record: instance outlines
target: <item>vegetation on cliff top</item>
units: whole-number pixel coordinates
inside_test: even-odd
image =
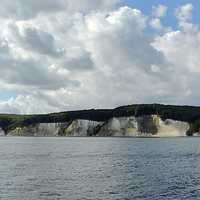
[[[6,132],[14,129],[17,127],[22,127],[31,125],[39,123],[50,123],[69,122],[76,119],[80,119],[96,121],[106,121],[111,118],[114,117],[139,116],[155,114],[159,115],[163,119],[170,119],[187,122],[190,124],[190,128],[186,134],[191,135],[196,132],[199,132],[200,126],[200,107],[188,106],[175,106],[171,105],[151,104],[134,104],[136,105],[131,105],[119,107],[114,109],[102,109],[94,110],[96,109],[86,110],[72,111],[56,113],[47,114],[31,115],[24,115],[4,114],[0,114],[0,127]]]

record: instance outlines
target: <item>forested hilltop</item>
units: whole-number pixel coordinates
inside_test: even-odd
[[[190,123],[190,128],[187,132],[187,136],[192,136],[194,133],[199,132],[200,126],[200,107],[190,106],[176,106],[172,105],[150,104],[134,104],[136,105],[131,105],[118,107],[114,109],[97,109],[83,110],[71,111],[56,113],[45,114],[27,115],[4,114],[0,114],[0,127],[6,132],[14,129],[17,127],[22,127],[31,125],[39,123],[50,123],[69,122],[78,119],[88,120],[95,121],[106,121],[114,117],[122,117],[135,116],[135,117],[147,115],[159,115],[161,119],[166,120],[164,119],[169,119],[186,122]]]

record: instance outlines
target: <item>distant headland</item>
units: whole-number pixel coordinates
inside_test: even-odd
[[[1,135],[10,136],[129,136],[154,137],[187,136],[196,136],[200,135],[200,107],[190,106],[180,106],[156,104],[135,104],[131,105],[123,106],[112,109],[100,109],[80,110],[46,114],[25,115],[7,114],[0,114],[0,131]]]

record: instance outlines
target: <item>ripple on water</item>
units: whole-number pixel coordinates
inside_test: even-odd
[[[200,194],[200,138],[189,139],[185,138],[175,139],[161,139],[107,138],[14,138],[0,138],[1,142],[0,149],[0,200],[18,200],[25,199],[32,200],[39,199],[43,200],[66,199],[75,200],[79,199],[96,200],[130,199],[139,200],[164,200],[173,199],[180,200],[184,199],[195,200],[199,198]]]

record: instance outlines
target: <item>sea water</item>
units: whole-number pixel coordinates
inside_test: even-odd
[[[187,199],[200,199],[200,138],[148,138],[144,139],[140,138],[67,138],[45,137],[0,137],[0,200],[53,200],[57,199],[82,200],[127,200],[131,199],[138,200],[146,200]]]

